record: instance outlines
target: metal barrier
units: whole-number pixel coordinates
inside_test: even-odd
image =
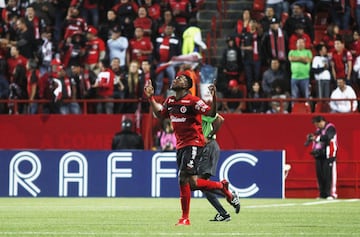
[[[290,112],[294,105],[298,104],[302,104],[306,107],[310,106],[311,110],[304,110],[296,111],[296,113],[309,113],[316,112],[314,113],[331,112],[329,111],[321,111],[321,107],[316,111],[316,104],[327,104],[331,101],[350,101],[350,102],[356,101],[360,102],[360,97],[354,99],[339,99],[321,98],[323,99],[315,98],[295,98],[297,99],[291,98],[238,98],[231,99],[227,98],[217,98],[217,103],[228,102],[237,102],[241,103],[258,102],[278,102],[280,106],[280,110],[279,113],[284,113],[284,103],[288,103]],[[78,103],[81,108],[82,114],[94,113],[94,111],[89,112],[89,108],[96,105],[98,103],[112,102],[115,103],[147,103],[147,99],[141,98],[137,99],[82,99],[74,100],[66,99],[59,102],[63,104],[72,103]],[[37,103],[40,107],[38,113],[41,114],[42,112],[41,108],[43,105],[55,103],[51,101],[42,99],[34,100],[7,99],[5,100],[0,100],[0,104],[4,104],[7,106],[11,105],[14,111],[18,111],[19,105],[28,105],[32,103]],[[162,96],[158,96],[156,98],[159,102],[163,102],[165,98]],[[354,112],[359,112],[359,108],[357,108]],[[140,111],[142,113],[146,113],[150,111]],[[352,104],[351,102],[351,110],[353,111]],[[28,113],[23,113],[24,116]],[[20,114],[15,112],[14,114]]]

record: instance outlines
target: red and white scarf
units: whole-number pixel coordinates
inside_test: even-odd
[[[285,50],[285,42],[283,33],[281,29],[279,27],[278,31],[276,45],[278,47],[275,47],[275,36],[270,28],[269,33],[271,44],[272,57],[277,58],[280,60],[284,60],[286,59]],[[277,53],[276,51],[277,48]]]

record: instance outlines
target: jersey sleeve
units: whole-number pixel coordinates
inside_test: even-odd
[[[197,99],[193,100],[195,101],[194,108],[195,112],[198,114],[205,114],[211,110],[211,107],[207,104],[201,99],[197,97],[193,97]]]

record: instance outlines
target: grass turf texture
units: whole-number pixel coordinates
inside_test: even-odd
[[[146,199],[142,198],[0,198],[0,236],[170,236],[290,236],[360,236],[360,200],[340,200],[290,199],[241,199],[242,210],[237,216],[229,204],[222,202],[233,218],[230,222],[208,222],[216,213],[206,199],[191,199],[191,226],[174,226],[180,216],[180,207],[179,200],[174,198],[150,198]]]

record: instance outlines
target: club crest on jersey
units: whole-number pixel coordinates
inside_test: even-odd
[[[181,114],[182,113],[186,113],[187,109],[186,106],[181,106],[180,109]]]

